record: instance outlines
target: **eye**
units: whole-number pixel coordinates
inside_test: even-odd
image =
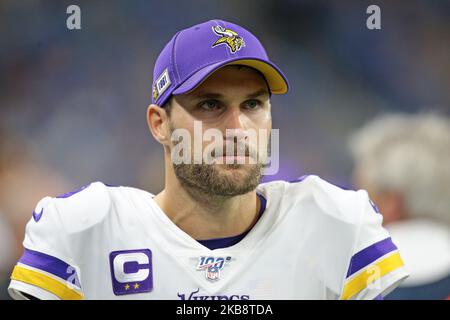
[[[261,101],[254,99],[250,100],[248,100],[244,102],[244,103],[245,108],[252,110],[254,110],[260,107],[261,107],[262,104]]]
[[[211,111],[219,109],[220,107],[219,101],[212,99],[204,101],[199,104],[200,108],[201,108],[207,111]]]

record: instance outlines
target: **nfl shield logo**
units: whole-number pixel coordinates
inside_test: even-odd
[[[206,278],[209,280],[216,280],[220,278],[220,274],[219,272],[221,271],[209,271],[209,269],[206,273]]]

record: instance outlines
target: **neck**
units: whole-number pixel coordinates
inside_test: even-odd
[[[177,179],[171,183],[166,183],[166,188],[154,198],[155,201],[170,219],[174,223],[181,229],[195,239],[201,240],[234,236],[243,233],[252,227],[257,219],[257,214],[260,209],[260,202],[255,190],[238,196],[226,196],[210,195],[200,191],[183,185]]]

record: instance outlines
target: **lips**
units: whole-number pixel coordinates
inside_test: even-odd
[[[222,157],[231,156],[229,157],[235,156],[233,157],[244,156],[249,157],[251,156],[249,147],[247,146],[242,146],[236,147],[226,147],[222,150],[220,150],[217,154],[215,149],[212,150],[211,155],[213,157]]]
[[[243,150],[240,150],[239,153],[235,150],[231,150],[231,152],[227,152],[225,151],[218,154],[212,156],[215,160],[220,159],[218,164],[230,164],[239,163],[243,164],[247,163],[249,158],[253,159],[253,158],[250,154],[250,153],[247,147],[244,153]]]

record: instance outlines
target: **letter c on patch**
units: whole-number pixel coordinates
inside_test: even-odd
[[[137,282],[145,280],[149,275],[149,257],[145,254],[141,252],[137,252],[133,253],[127,253],[121,254],[116,256],[113,261],[114,273],[116,280],[121,283],[133,282],[135,281]],[[137,265],[138,269],[137,271],[128,273],[125,269],[125,264],[133,261]]]

